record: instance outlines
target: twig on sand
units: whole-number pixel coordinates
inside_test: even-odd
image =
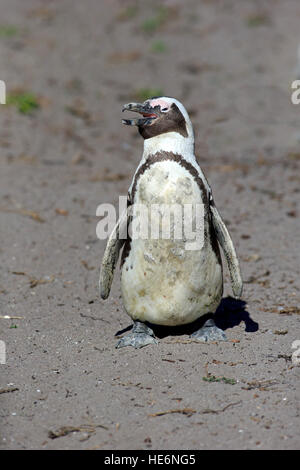
[[[0,210],[1,212],[12,213],[23,215],[29,217],[34,220],[41,223],[44,223],[45,221],[38,213],[34,211],[28,210],[21,208],[10,208],[0,207]]]
[[[4,388],[0,389],[0,394],[9,393],[20,390],[16,387],[12,387],[10,388]]]
[[[45,279],[38,279],[30,276],[28,273],[20,271],[12,271],[12,274],[16,275],[20,275],[27,276],[29,279],[30,288],[33,288],[41,284],[52,283],[55,279],[54,275],[51,276]]]
[[[4,315],[0,315],[0,319],[22,319],[25,317],[20,316],[16,316]]]
[[[223,412],[230,407],[234,406],[241,403],[242,402],[240,399],[240,401],[232,403],[230,403],[221,409],[217,410],[206,408],[208,409],[204,409],[199,413],[206,414],[210,414],[208,413],[214,414],[218,414]]]
[[[189,417],[193,415],[195,413],[198,411],[190,408],[184,408],[182,409],[173,409],[165,411],[150,414],[147,416],[153,417],[162,416],[168,414],[175,413],[179,413],[187,415]],[[232,403],[227,404],[226,406],[221,409],[211,409],[207,408],[199,411],[200,414],[218,414],[223,412],[229,408],[236,405],[240,404],[242,402],[240,399],[240,401]]]
[[[63,437],[71,433],[80,432],[84,432],[89,434],[93,434],[96,430],[96,428],[100,428],[100,427],[106,430],[108,430],[109,429],[105,426],[100,424],[96,425],[86,424],[82,424],[84,425],[76,426],[63,426],[56,430],[57,431],[51,431],[51,429],[48,433],[48,437],[51,439],[57,439],[55,438]]]
[[[210,345],[213,344],[218,344],[218,342],[216,341],[211,341],[208,343],[204,343],[201,341],[194,339],[191,338],[187,339],[176,339],[169,341],[165,341],[166,344],[177,344],[175,343],[182,344],[189,344],[193,343]],[[226,343],[240,343],[240,340],[235,339],[231,339]]]
[[[188,417],[197,412],[197,411],[191,408],[185,408],[181,409],[172,409],[155,413],[151,414],[148,414],[149,417],[153,417],[162,416],[167,414],[178,413],[183,414],[188,416]]]
[[[254,380],[250,382],[247,382],[247,387],[242,387],[243,390],[250,390],[257,389],[261,391],[269,391],[274,385],[278,385],[279,382],[275,379],[271,379],[269,380]]]
[[[198,343],[196,344],[202,343],[197,340],[191,339],[185,339],[187,340],[181,339],[174,339],[176,340],[166,341],[164,342],[167,344],[177,344],[175,343],[183,344]],[[210,344],[215,343],[217,342],[210,342]]]

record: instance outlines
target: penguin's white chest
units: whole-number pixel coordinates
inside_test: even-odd
[[[184,221],[184,207],[200,205],[205,202],[205,196],[194,177],[187,168],[175,161],[169,160],[154,163],[147,168],[139,176],[133,187],[132,202],[148,208],[151,222],[146,239],[139,238],[135,234],[125,248],[121,273],[121,282],[122,294],[126,311],[134,320],[147,321],[155,324],[168,325],[178,325],[192,322],[204,314],[215,311],[221,300],[223,284],[222,277],[222,268],[217,245],[212,246],[208,213],[204,218],[204,242],[200,249],[187,249]],[[153,238],[153,230],[159,226],[159,237]],[[167,208],[176,209],[176,217],[170,215]],[[176,218],[182,214],[182,225]],[[174,231],[174,227],[179,228],[179,232]]]

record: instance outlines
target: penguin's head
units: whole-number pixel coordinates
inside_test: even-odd
[[[168,97],[155,97],[146,100],[144,103],[129,103],[124,105],[122,111],[133,111],[142,115],[142,118],[128,119],[123,119],[122,123],[126,125],[134,125],[138,126],[139,132],[145,140],[147,139],[171,133],[175,133],[186,139],[192,137],[193,139],[193,130],[191,122],[187,112],[183,105],[179,101],[174,98]]]

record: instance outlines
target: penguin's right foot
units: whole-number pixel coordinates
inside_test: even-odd
[[[194,339],[200,342],[226,341],[227,341],[227,338],[223,330],[217,327],[213,319],[208,319],[205,323],[202,328],[201,328],[192,334],[191,333],[190,338]]]
[[[158,342],[154,336],[153,330],[143,323],[138,321],[135,321],[131,332],[119,340],[116,345],[116,348],[120,348],[128,346],[131,346],[137,349],[141,348],[149,344],[157,344]]]

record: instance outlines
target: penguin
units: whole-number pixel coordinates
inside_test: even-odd
[[[202,327],[189,336],[200,342],[223,341],[227,339],[224,331],[216,326],[214,316],[223,296],[223,271],[220,247],[224,253],[230,275],[233,294],[235,298],[241,298],[243,285],[238,258],[230,235],[216,207],[209,184],[196,159],[194,151],[194,135],[192,123],[184,106],[177,99],[165,96],[149,98],[143,103],[128,103],[123,106],[123,111],[137,112],[141,117],[121,120],[124,125],[136,126],[144,141],[143,153],[129,189],[127,209],[120,217],[108,240],[101,265],[99,286],[102,299],[108,299],[116,265],[121,251],[121,288],[124,308],[133,321],[132,330],[117,342],[116,348],[128,346],[139,348],[158,342],[151,326],[156,325],[176,326],[192,323],[204,315],[211,314]],[[179,208],[190,204],[193,208],[191,219],[194,224],[196,215],[195,206],[202,207],[202,243],[192,249],[187,249],[187,241],[185,235],[177,239],[172,231],[170,238],[133,237],[128,228],[133,222],[133,208],[140,205],[150,208],[157,204],[162,208],[176,203]],[[128,235],[123,238],[119,235],[125,231]]]

